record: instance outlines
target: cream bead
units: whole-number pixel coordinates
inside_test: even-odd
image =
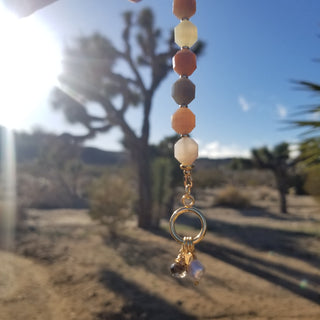
[[[183,137],[177,141],[174,147],[174,155],[177,160],[183,165],[192,165],[194,162],[198,157],[198,144],[194,140],[189,137]]]
[[[193,23],[188,20],[183,20],[175,27],[174,32],[174,36],[176,44],[181,47],[192,47],[196,42],[198,38],[198,35],[197,28]]]

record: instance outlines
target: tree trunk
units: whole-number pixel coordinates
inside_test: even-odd
[[[275,172],[277,185],[278,190],[279,194],[280,202],[280,212],[283,213],[287,213],[287,203],[286,199],[287,187],[287,183],[286,174],[282,172]]]
[[[279,190],[280,200],[280,209],[281,213],[287,213],[287,209],[286,196],[286,191],[284,190]]]
[[[155,226],[152,226],[152,199],[151,184],[150,163],[148,145],[141,147],[135,158],[136,162],[138,183],[138,227],[145,229],[149,229]]]

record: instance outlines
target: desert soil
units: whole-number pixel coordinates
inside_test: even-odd
[[[278,214],[276,195],[264,193],[252,197],[255,207],[245,210],[211,207],[213,192],[207,191],[202,193],[199,204],[207,216],[209,229],[205,239],[198,247],[198,258],[206,267],[206,275],[197,288],[187,279],[176,279],[169,276],[168,267],[179,251],[179,245],[169,237],[167,220],[163,221],[161,232],[146,232],[130,226],[115,238],[110,238],[104,228],[91,220],[86,211],[74,210],[29,211],[27,224],[28,232],[20,234],[14,252],[0,251],[0,320],[68,320],[173,319],[183,319],[290,320],[320,320],[320,210],[310,197],[289,196],[289,215]],[[185,224],[184,231],[192,232],[190,225],[195,223],[190,217],[180,221]],[[249,190],[250,194],[255,195],[254,190]]]

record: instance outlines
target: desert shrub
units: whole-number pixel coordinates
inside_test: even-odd
[[[18,176],[18,193],[20,202],[27,208],[41,208],[45,209],[58,208],[81,208],[86,206],[86,201],[74,192],[70,192],[68,188],[60,180],[55,177],[49,177],[40,173],[37,175],[26,172],[20,172]]]
[[[229,183],[235,186],[247,186],[251,187],[260,186],[275,187],[275,180],[273,175],[271,171],[265,170],[250,169],[246,170],[235,170],[225,167],[218,168],[206,169],[201,169],[195,170],[194,174],[194,178],[195,186],[201,188],[212,188],[221,187]]]
[[[226,173],[228,181],[231,181],[232,185],[237,186],[244,186],[253,187],[260,186],[275,187],[275,181],[274,176],[271,171],[267,170],[249,169],[251,170],[230,170]]]
[[[227,206],[235,208],[245,208],[250,206],[250,200],[248,196],[235,187],[231,185],[229,185],[224,188],[220,190],[217,194],[215,198],[215,202],[214,202],[216,205]]]
[[[193,176],[194,184],[199,188],[212,188],[221,186],[225,184],[227,180],[226,175],[226,171],[223,169],[217,168],[214,168],[210,169],[199,169],[194,171]]]
[[[304,188],[308,194],[312,195],[316,200],[320,202],[320,165],[318,165],[316,166],[311,167],[307,170],[307,174],[304,186]]]
[[[288,177],[288,183],[289,189],[291,189],[293,194],[300,195],[304,195],[306,194],[306,190],[304,189],[304,185],[306,181],[306,175],[304,174],[293,174]]]
[[[260,186],[259,188],[254,188],[255,192],[253,195],[255,196],[255,200],[261,201],[265,201],[265,200],[274,202],[278,200],[277,192],[275,189],[264,186]]]
[[[233,158],[229,164],[228,167],[233,170],[248,170],[253,169],[254,165],[251,159],[243,158]]]
[[[89,196],[89,202],[90,208],[89,213],[91,217],[107,227],[110,233],[114,235],[118,232],[122,225],[132,216],[135,197],[135,194],[132,187],[125,178],[120,175],[112,174],[104,174],[101,178],[95,181],[92,186]]]

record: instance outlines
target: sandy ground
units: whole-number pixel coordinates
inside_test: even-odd
[[[162,231],[152,233],[131,227],[114,239],[109,238],[102,227],[91,221],[85,211],[73,210],[29,211],[28,232],[20,236],[15,253],[0,251],[0,320],[73,320],[167,319],[190,319],[285,320],[289,319],[320,320],[320,210],[310,197],[289,197],[290,215],[277,214],[277,204],[271,195],[254,200],[255,207],[245,210],[225,208],[209,208],[213,192],[202,193],[199,203],[208,218],[209,231],[204,241],[197,246],[199,259],[206,267],[206,275],[197,288],[188,279],[178,280],[171,277],[167,269],[177,254],[179,247],[167,234],[168,223],[164,220]],[[186,225],[185,230],[192,231],[188,225],[194,224],[193,219],[187,218],[180,222]]]

